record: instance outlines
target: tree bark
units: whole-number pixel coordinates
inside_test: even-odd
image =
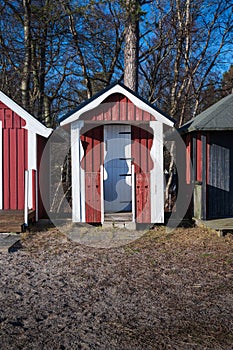
[[[138,68],[139,62],[138,64],[139,56],[139,14],[140,4],[138,0],[126,0],[126,8],[127,14],[125,34],[124,62],[124,84],[132,90],[137,92],[138,88]]]
[[[25,50],[23,66],[23,72],[21,82],[21,83],[22,105],[25,109],[30,110],[30,80],[31,58],[31,0],[23,0],[24,15],[23,19],[24,33],[24,50]]]

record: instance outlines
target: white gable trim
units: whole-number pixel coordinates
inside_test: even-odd
[[[30,131],[47,138],[51,134],[52,130],[51,128],[48,128],[43,125],[36,119],[30,114],[2,92],[1,90],[0,92],[0,101],[13,111],[23,119],[26,121],[26,126],[24,126],[25,129],[30,130]]]
[[[115,93],[120,93],[127,97],[131,102],[139,108],[149,113],[154,116],[156,120],[169,126],[173,127],[174,123],[163,115],[138,98],[133,94],[118,84],[113,87],[92,101],[76,112],[60,123],[61,126],[64,125],[71,123],[79,119],[80,116],[84,113],[95,108],[109,96]]]

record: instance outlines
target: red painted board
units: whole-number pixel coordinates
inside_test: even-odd
[[[10,135],[9,129],[3,129],[3,177],[3,209],[8,210],[6,209],[10,209],[10,151],[9,138],[10,140],[9,133]]]
[[[18,200],[17,207],[20,211],[24,209],[24,198],[25,170],[25,143],[24,137],[25,131],[24,129],[19,129],[17,130],[18,138],[17,136],[18,142],[17,146],[18,150],[17,169],[17,182],[18,196]]]
[[[151,218],[150,211],[151,211],[150,204],[150,174],[148,173],[139,173],[141,174],[136,174],[136,222],[141,223],[149,223],[151,222]]]
[[[101,207],[100,186],[100,173],[98,172],[86,172],[85,177],[85,187],[86,205],[85,210],[86,208],[86,222],[89,223],[100,223],[101,221]]]
[[[186,138],[186,183],[189,184],[191,183],[191,135],[187,135]]]
[[[202,146],[201,135],[202,134],[198,133],[197,138],[197,144],[196,157],[197,161],[196,170],[197,168],[196,179],[198,181],[202,181]]]
[[[5,127],[11,129],[13,126],[12,120],[12,116],[13,112],[9,109],[6,109],[5,112]]]
[[[15,129],[10,129],[10,190],[10,209],[16,210],[17,208],[18,191],[17,180],[18,175],[17,170],[18,147],[17,146],[17,130]]]

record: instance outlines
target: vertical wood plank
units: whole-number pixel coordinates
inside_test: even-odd
[[[18,129],[17,132],[18,135],[17,140],[18,140],[17,145],[18,150],[17,165],[17,170],[18,168],[17,175],[17,184],[18,198],[17,209],[22,210],[24,209],[24,186],[25,166],[25,145],[24,136],[25,130],[23,129]]]
[[[122,95],[120,99],[120,114],[119,119],[123,121],[126,121],[127,119],[127,99],[126,97]]]
[[[127,120],[132,121],[134,121],[136,116],[135,113],[136,115],[135,110],[135,106],[129,99],[128,102],[128,111]]]
[[[140,129],[140,145],[141,163],[141,172],[143,173],[147,173],[148,169],[148,158],[147,141],[147,133],[144,129]]]
[[[3,190],[2,173],[3,168],[2,157],[3,149],[2,145],[3,147],[2,132],[2,120],[0,120],[0,210],[4,209],[3,208]]]
[[[192,160],[193,172],[192,177],[195,182],[197,180],[196,176],[197,162],[197,155],[196,148],[197,144],[196,140],[196,136],[195,134],[192,138]]]
[[[11,129],[10,132],[10,208],[16,210],[17,208],[17,199],[18,195],[17,184],[17,159],[18,153],[17,142],[17,138],[16,129]]]
[[[120,106],[119,102],[119,98],[118,94],[113,94],[111,97],[111,108],[112,120],[115,121],[119,121],[120,115],[120,110],[119,106]]]
[[[206,136],[204,133],[201,135],[202,149],[202,219],[205,220],[207,219],[207,206],[206,204],[207,200],[206,181]]]
[[[197,152],[196,156],[197,158],[197,167],[196,165],[197,172],[196,177],[197,181],[202,181],[202,149],[202,143],[201,134],[199,133],[197,133],[197,141],[196,139],[197,148],[196,146]]]
[[[124,97],[121,97],[120,102],[120,120],[124,121],[128,119],[127,116],[128,111],[127,104],[127,99],[124,95]]]
[[[2,124],[2,128],[5,128],[5,109],[1,107],[0,110],[0,120]]]
[[[132,125],[131,131],[132,133],[132,146],[131,151],[132,153],[133,163],[135,167],[135,172],[136,174],[140,172],[140,160],[141,162],[140,153],[140,144],[139,139],[140,137],[139,132],[139,128],[135,126]]]
[[[5,111],[5,127],[11,129],[12,127],[12,115],[13,113],[8,107]]]
[[[4,198],[3,203],[3,209],[8,210],[6,209],[10,209],[10,150],[9,133],[9,129],[3,129],[3,150],[4,148],[3,157],[3,194]]]
[[[191,136],[189,133],[186,137],[186,168],[186,183],[189,184],[191,183]]]
[[[140,108],[136,107],[135,114],[135,120],[138,121],[144,120],[144,113]]]
[[[21,119],[17,114],[13,112],[13,128],[17,128],[15,129],[21,128],[21,121],[22,117]]]
[[[150,208],[150,174],[148,173],[139,173],[137,174],[136,175],[136,222],[141,223],[150,223],[151,221]]]
[[[36,210],[36,170],[32,170],[31,174],[32,176],[32,209],[35,210]]]

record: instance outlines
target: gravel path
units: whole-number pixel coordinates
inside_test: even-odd
[[[54,229],[47,232],[26,234],[22,235],[21,248],[12,253],[0,252],[0,344],[1,349],[44,349],[114,349],[119,350],[156,349],[192,349],[233,350],[233,240],[231,235],[219,239],[216,234],[203,229],[179,229],[169,234],[162,228],[157,228],[130,244],[110,249],[89,247],[69,240],[66,235],[60,233]]]

